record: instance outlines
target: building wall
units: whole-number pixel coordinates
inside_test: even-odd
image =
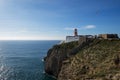
[[[79,36],[66,36],[66,42],[78,41],[79,40]]]
[[[83,40],[86,38],[94,38],[94,36],[90,35],[79,35],[77,36],[66,36],[66,41],[64,42],[70,42],[75,41],[79,41],[80,39]]]
[[[110,39],[117,38],[118,38],[118,35],[116,34],[99,34],[99,36],[97,37],[105,39],[109,39],[112,38]]]
[[[80,37],[78,43],[81,44],[82,44],[82,43],[87,41],[87,38],[85,37]]]
[[[107,39],[107,34],[99,34],[99,38]]]
[[[80,37],[78,42],[79,44],[80,45],[84,43],[93,41],[95,38],[89,37],[91,38],[84,36],[82,37]]]

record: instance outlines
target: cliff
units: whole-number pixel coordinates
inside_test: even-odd
[[[49,74],[50,75],[54,75],[52,76],[58,77],[58,75],[60,71],[62,66],[62,62],[70,57],[70,56],[75,52],[71,53],[75,48],[78,44],[77,42],[70,42],[72,43],[68,43],[59,45],[52,46],[54,47],[50,49],[49,50],[47,54],[47,57],[45,57],[45,72]]]
[[[54,76],[59,80],[112,80],[119,80],[120,78],[120,40],[102,40],[94,39],[96,40],[92,40],[85,42],[80,43],[76,42],[66,43],[59,45],[54,46],[53,48],[48,51],[48,54],[46,58],[45,59],[45,69],[46,73],[47,73]]]

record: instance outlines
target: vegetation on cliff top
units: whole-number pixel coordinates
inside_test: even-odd
[[[53,48],[57,48],[64,49],[71,49],[77,46],[78,45],[78,41],[72,41],[74,42],[64,43],[63,43],[59,45],[54,45]]]
[[[120,78],[120,40],[96,40],[98,39],[95,40],[87,46],[81,49],[76,55],[72,57],[67,60],[67,63],[63,64],[60,72],[58,78],[60,80],[85,80],[90,79],[95,80],[93,79],[102,80],[109,80],[113,79],[114,80],[119,80]]]

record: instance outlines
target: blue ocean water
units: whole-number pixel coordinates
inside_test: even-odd
[[[47,54],[48,49],[52,47],[55,44],[59,43],[59,41],[0,41],[0,80],[56,80],[51,77],[45,74],[44,73],[44,62],[42,60]]]

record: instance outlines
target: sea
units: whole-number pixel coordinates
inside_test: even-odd
[[[27,40],[23,41],[25,40],[18,41],[20,40],[15,41],[14,39],[13,41],[11,40],[6,41],[8,40],[4,41],[0,41],[0,80],[55,80],[54,78],[48,75],[44,72],[44,63],[43,58],[47,55],[47,51],[54,45],[59,43],[61,41],[55,40],[39,40],[41,41],[37,40],[33,41],[28,40],[27,42]]]

